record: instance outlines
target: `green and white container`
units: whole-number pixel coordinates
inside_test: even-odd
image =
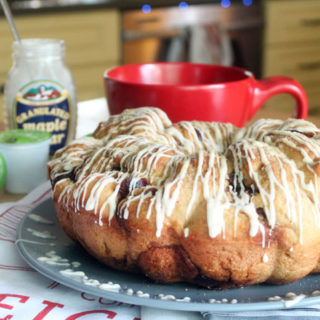
[[[5,188],[9,193],[24,194],[29,192],[43,182],[47,180],[47,167],[46,165],[49,157],[49,153],[51,134],[46,132],[34,131],[18,129],[0,132],[0,153],[4,159],[6,168],[3,172],[6,171]],[[2,162],[2,168],[4,167]]]
[[[65,55],[65,44],[63,40],[51,39],[23,39],[22,42],[13,42],[13,65],[8,75],[5,87],[5,100],[10,128],[44,131],[52,134],[50,150],[51,154],[68,143],[75,135],[77,113],[75,88],[71,74],[64,61]]]

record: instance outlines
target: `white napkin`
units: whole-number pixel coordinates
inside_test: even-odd
[[[100,98],[81,102],[78,103],[78,109],[76,137],[78,138],[93,132],[96,128],[99,122],[107,120],[109,116],[109,112],[106,100],[105,98]]]
[[[204,319],[207,320],[268,320],[313,320],[320,319],[320,304],[319,304],[308,307],[300,308],[296,308],[281,310],[254,311],[246,312],[223,313],[219,313],[213,312],[203,313]]]
[[[196,312],[179,311],[171,310],[162,310],[153,308],[145,307],[141,307],[141,320],[164,320],[162,319],[171,320],[198,320],[203,319],[203,318],[200,313]]]

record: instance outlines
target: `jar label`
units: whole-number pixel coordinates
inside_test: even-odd
[[[39,80],[30,82],[19,90],[15,98],[13,113],[13,118],[16,129],[17,128],[50,132],[52,135],[50,150],[50,154],[52,154],[57,150],[65,145],[69,139],[71,131],[72,110],[68,92],[57,82],[45,80]]]

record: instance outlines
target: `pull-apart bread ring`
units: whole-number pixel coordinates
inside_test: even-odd
[[[145,107],[125,111],[100,124],[92,136],[76,140],[56,153],[48,165],[55,206],[60,223],[67,234],[80,243],[88,252],[107,265],[120,270],[142,273],[157,281],[169,283],[185,281],[209,287],[242,286],[265,282],[280,284],[292,282],[320,269],[318,263],[320,255],[320,131],[310,122],[295,119],[281,120],[260,120],[247,128],[238,129],[230,124],[198,122],[183,122],[172,124],[164,112],[156,108]]]

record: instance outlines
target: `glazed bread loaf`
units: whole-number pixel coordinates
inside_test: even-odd
[[[249,127],[240,129],[226,123],[182,122],[172,124],[164,112],[156,108],[144,108],[127,110],[100,124],[92,136],[76,140],[56,153],[48,165],[57,215],[62,226],[68,235],[80,243],[91,254],[110,267],[130,272],[140,272],[157,281],[169,283],[184,281],[198,284],[208,287],[241,286],[265,282],[279,284],[292,282],[320,269],[318,265],[320,254],[320,132],[312,123],[298,119],[278,120],[259,120]]]

